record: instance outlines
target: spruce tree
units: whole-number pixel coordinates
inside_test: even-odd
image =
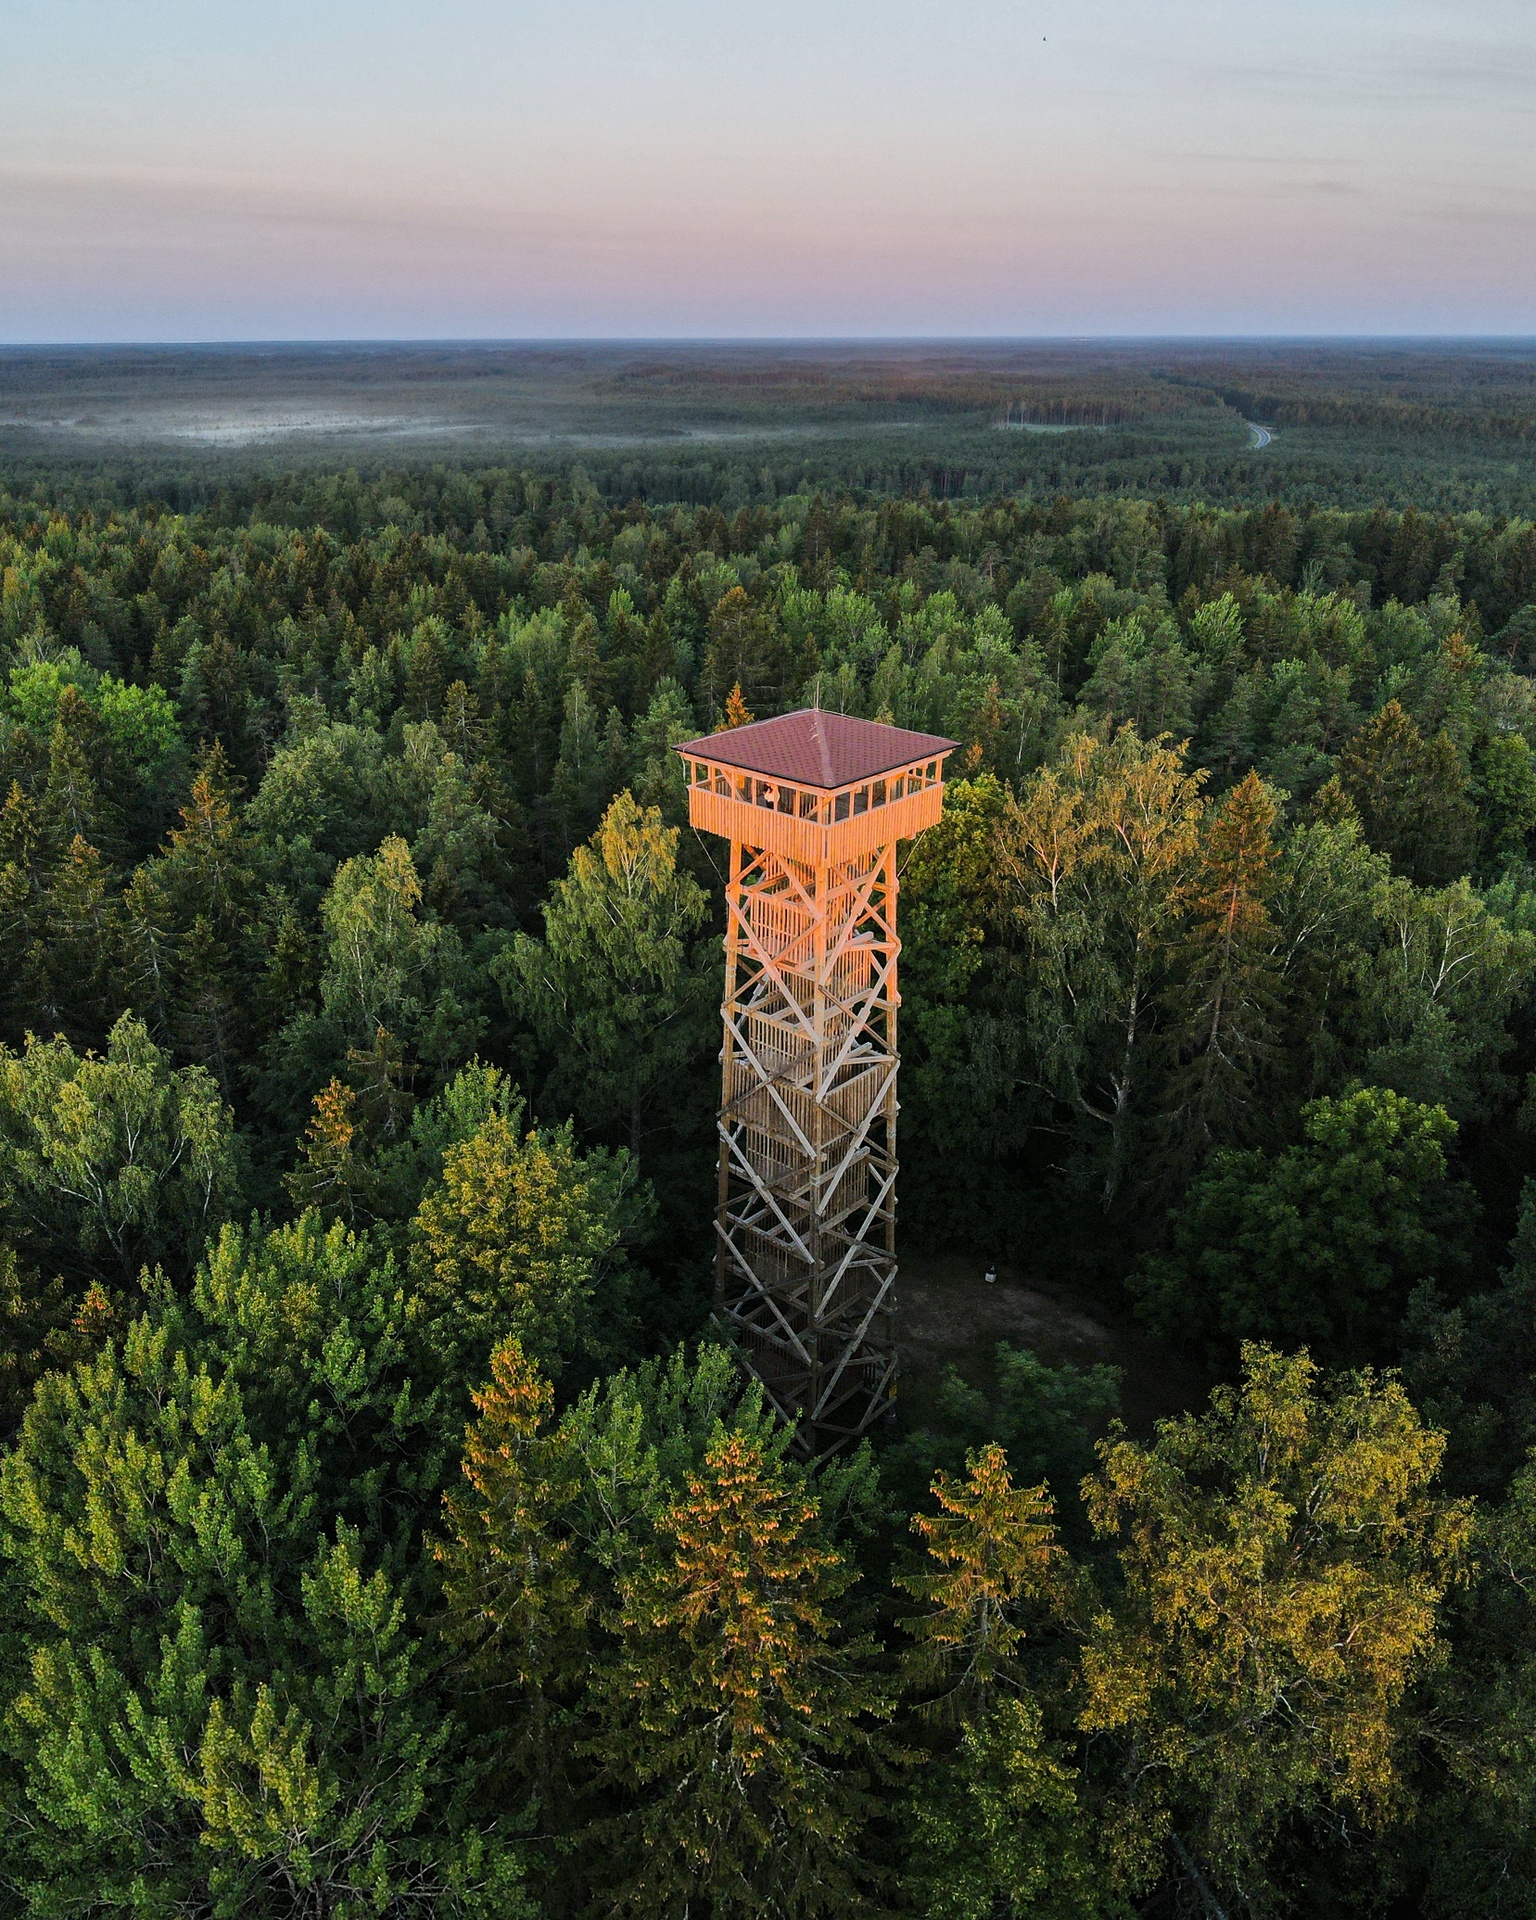
[[[1076,1772],[1047,1741],[1040,1705],[1027,1683],[1020,1658],[1028,1616],[1042,1622],[1065,1611],[1071,1592],[1070,1566],[1056,1538],[1052,1501],[1045,1486],[1014,1488],[1003,1447],[994,1443],[969,1454],[963,1481],[939,1471],[930,1489],[940,1512],[912,1518],[932,1570],[900,1576],[896,1584],[928,1604],[928,1611],[900,1623],[915,1639],[903,1666],[920,1699],[918,1710],[937,1746],[913,1781],[906,1810],[903,1888],[918,1910],[936,1920],[988,1920],[993,1913],[1073,1915],[1094,1911],[1091,1854],[1078,1801]]]
[[[569,1712],[560,1710],[586,1672],[590,1599],[568,1527],[567,1511],[574,1496],[576,1471],[569,1430],[551,1426],[554,1393],[514,1340],[506,1340],[491,1355],[489,1382],[472,1394],[476,1417],[468,1429],[462,1468],[465,1485],[444,1497],[447,1537],[435,1546],[447,1609],[446,1636],[460,1650],[465,1677],[478,1702],[480,1720],[494,1726],[497,1770],[509,1768],[543,1804],[545,1821],[559,1821],[570,1796]]]
[[[859,1910],[861,1900],[860,1840],[877,1803],[873,1791],[881,1750],[879,1726],[891,1713],[890,1689],[868,1669],[872,1647],[840,1637],[836,1619],[856,1575],[818,1527],[819,1504],[788,1471],[742,1435],[722,1432],[658,1526],[656,1551],[623,1579],[616,1619],[617,1653],[594,1681],[600,1726],[587,1748],[627,1807],[597,1830],[592,1843],[612,1848],[618,1872],[604,1897],[611,1911],[649,1920],[676,1920],[703,1908],[718,1920],[773,1914],[789,1919]]]
[[[1059,1604],[1063,1591],[1064,1554],[1056,1541],[1053,1504],[1046,1486],[1014,1488],[1003,1446],[993,1443],[969,1455],[963,1482],[939,1471],[930,1490],[940,1510],[937,1515],[916,1515],[911,1523],[939,1570],[899,1577],[898,1585],[929,1604],[929,1612],[902,1622],[917,1641],[905,1663],[913,1681],[930,1694],[924,1713],[952,1724],[984,1718],[998,1694],[1019,1687],[1017,1652],[1026,1635],[1020,1615],[1027,1606],[1040,1610]]]
[[[1363,725],[1338,753],[1337,778],[1359,817],[1369,845],[1390,857],[1395,871],[1422,885],[1444,885],[1467,871],[1475,845],[1476,815],[1467,796],[1468,779],[1455,745],[1445,731],[1428,740],[1395,698]]]
[[[1184,897],[1188,919],[1179,960],[1179,977],[1168,995],[1168,1011],[1178,1063],[1169,1086],[1167,1127],[1176,1158],[1185,1165],[1200,1158],[1212,1144],[1232,1144],[1257,1131],[1256,1084],[1271,1053],[1280,989],[1275,953],[1279,936],[1266,904],[1273,887],[1275,802],[1255,773],[1250,772],[1211,814]]]
[[[677,863],[679,829],[666,826],[656,808],[641,809],[626,789],[612,802],[592,839],[573,853],[567,876],[554,884],[544,910],[545,939],[521,935],[495,966],[511,1009],[534,1030],[546,1068],[544,1110],[575,1113],[585,1125],[638,1151],[659,1116],[679,1104],[678,1087],[717,1041],[714,990],[694,943],[710,911],[704,890]]]

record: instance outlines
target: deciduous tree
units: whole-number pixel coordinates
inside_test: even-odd
[[[1122,1584],[1095,1621],[1082,1657],[1081,1727],[1113,1744],[1117,1758],[1103,1785],[1110,1857],[1124,1887],[1156,1880],[1170,1851],[1174,1869],[1213,1881],[1219,1895],[1252,1906],[1266,1897],[1266,1856],[1282,1824],[1323,1816],[1348,1822],[1377,1822],[1402,1805],[1408,1691],[1442,1657],[1438,1610],[1469,1555],[1471,1512],[1435,1490],[1445,1439],[1424,1426],[1399,1385],[1368,1374],[1325,1383],[1308,1357],[1245,1346],[1242,1386],[1217,1388],[1208,1412],[1161,1423],[1151,1445],[1111,1439],[1084,1491],[1095,1532],[1115,1546]]]

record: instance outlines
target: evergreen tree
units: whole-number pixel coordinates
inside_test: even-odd
[[[644,1218],[646,1201],[626,1152],[578,1154],[569,1126],[516,1136],[515,1119],[494,1111],[471,1138],[450,1147],[444,1156],[441,1182],[426,1194],[416,1215],[416,1254],[422,1300],[432,1323],[430,1346],[447,1377],[482,1377],[497,1340],[512,1336],[535,1364],[554,1374],[577,1356],[590,1357],[612,1348],[623,1328],[628,1269],[623,1247]]]
[[[1467,778],[1453,741],[1443,732],[1428,741],[1397,700],[1391,700],[1349,740],[1339,752],[1337,772],[1341,787],[1355,808],[1368,843],[1391,858],[1394,870],[1423,885],[1444,885],[1466,871],[1473,850],[1476,819],[1467,796]]]
[[[1257,1131],[1256,1085],[1271,1050],[1279,988],[1275,958],[1278,936],[1266,903],[1273,888],[1275,803],[1252,771],[1210,815],[1195,870],[1184,890],[1188,921],[1179,962],[1179,977],[1169,993],[1170,1040],[1181,1058],[1169,1088],[1167,1125],[1180,1160],[1199,1159],[1211,1144],[1229,1144]]]
[[[4,1843],[4,1870],[20,1910],[42,1918],[66,1911],[291,1914],[524,1912],[515,1848],[458,1818],[464,1776],[421,1623],[420,1524],[446,1464],[446,1448],[423,1446],[423,1412],[401,1372],[406,1305],[388,1265],[338,1231],[326,1237],[310,1222],[268,1237],[226,1231],[185,1306],[162,1301],[94,1359],[43,1380],[0,1475],[6,1644],[19,1651],[24,1676],[10,1704],[8,1743],[18,1815]]]
[[[901,1576],[897,1584],[931,1605],[928,1613],[902,1622],[917,1641],[907,1660],[912,1679],[920,1686],[939,1689],[924,1711],[952,1722],[984,1719],[1000,1693],[1017,1690],[1019,1678],[1016,1653],[1025,1636],[1020,1611],[1062,1600],[1063,1555],[1055,1536],[1053,1503],[1045,1486],[1014,1488],[1003,1447],[994,1443],[968,1456],[966,1479],[959,1483],[940,1470],[930,1488],[940,1514],[915,1516],[911,1522],[940,1571]]]
[[[730,696],[734,693],[739,712],[775,707],[783,665],[781,637],[771,607],[754,601],[739,584],[724,592],[710,615],[701,679],[712,709],[723,716],[725,725],[741,725],[743,720],[731,717]]]
[[[557,1779],[568,1804],[572,1791],[568,1732],[560,1738],[553,1709],[585,1675],[589,1650],[587,1626],[591,1605],[568,1526],[568,1510],[576,1492],[570,1430],[550,1427],[554,1392],[527,1360],[516,1340],[506,1340],[491,1355],[489,1382],[472,1395],[476,1418],[467,1431],[462,1471],[467,1486],[444,1499],[448,1538],[436,1547],[448,1612],[447,1635],[462,1650],[467,1676],[485,1697],[484,1710],[506,1735],[498,1744],[498,1767],[511,1766],[524,1788],[544,1805],[546,1821],[566,1818],[567,1806],[555,1803]]]
[[[1413,1852],[1425,1884],[1425,1910],[1436,1917],[1477,1913],[1516,1920],[1529,1916],[1536,1857],[1536,1629],[1536,1464],[1535,1451],[1515,1475],[1503,1500],[1483,1518],[1478,1540],[1480,1576],[1463,1611],[1455,1657],[1436,1679],[1432,1710],[1445,1770],[1428,1783]]]
[[[117,943],[117,904],[113,894],[113,877],[98,849],[77,835],[49,867],[43,889],[40,934],[26,958],[26,984],[34,1015],[45,1030],[74,1037],[87,1044],[99,1041],[111,1020],[110,976]]]
[[[50,739],[47,778],[37,814],[43,838],[57,860],[78,839],[97,846],[116,836],[117,823],[100,790],[100,776],[110,767],[110,753],[99,716],[74,686],[65,686],[59,696],[56,722]]]
[[[658,1528],[658,1552],[621,1581],[616,1654],[597,1680],[601,1727],[589,1749],[630,1807],[592,1837],[612,1849],[622,1874],[605,1897],[614,1912],[680,1918],[703,1902],[718,1920],[735,1915],[845,1913],[860,1906],[859,1839],[875,1807],[871,1778],[879,1763],[878,1725],[891,1711],[888,1689],[866,1670],[871,1648],[839,1639],[835,1610],[856,1576],[819,1533],[817,1503],[756,1446],[738,1434],[721,1433]]]
[[[641,810],[627,790],[614,799],[590,844],[575,849],[567,878],[556,882],[544,911],[546,934],[542,942],[521,934],[497,967],[511,1010],[530,1025],[549,1064],[541,1105],[557,1113],[573,1110],[586,1127],[626,1140],[638,1153],[659,1108],[676,1105],[677,1087],[715,1041],[714,990],[691,945],[708,916],[708,902],[697,882],[677,869],[678,829],[665,826],[657,808]]]
[[[1003,1448],[995,1442],[969,1454],[964,1481],[936,1473],[931,1490],[940,1512],[912,1518],[934,1570],[900,1576],[896,1584],[930,1605],[926,1613],[901,1623],[916,1637],[905,1664],[911,1681],[927,1696],[919,1709],[925,1720],[958,1729],[959,1741],[930,1758],[911,1787],[903,1884],[921,1913],[960,1920],[987,1920],[994,1912],[1084,1914],[1095,1911],[1090,1853],[1078,1803],[1076,1773],[1046,1741],[1040,1708],[1024,1680],[1019,1657],[1029,1612],[1042,1619],[1062,1612],[1070,1590],[1066,1558],[1056,1540],[1052,1502],[1045,1487],[1014,1488]]]

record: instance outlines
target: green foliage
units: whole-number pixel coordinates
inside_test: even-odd
[[[1536,1183],[1526,1180],[1522,1189],[1516,1232],[1508,1251],[1508,1264],[1486,1285],[1454,1304],[1424,1289],[1413,1297],[1406,1323],[1405,1379],[1428,1415],[1449,1434],[1448,1468],[1458,1484],[1497,1498],[1536,1441]]]
[[[246,1421],[277,1459],[312,1477],[315,1510],[345,1519],[398,1567],[413,1562],[420,1516],[451,1472],[461,1441],[460,1400],[432,1384],[440,1366],[420,1305],[392,1253],[369,1238],[311,1212],[280,1228],[226,1226],[195,1276],[187,1312],[196,1339],[239,1386]]]
[[[1530,1872],[1530,1489],[1536,1212],[1517,1209],[1534,1084],[1536,528],[1492,509],[1531,491],[1481,440],[1525,422],[1497,353],[1424,425],[1411,353],[1389,404],[1267,350],[1241,369],[1220,349],[1070,402],[1035,370],[1008,410],[1100,408],[1101,436],[993,433],[1000,361],[963,392],[976,421],[762,446],[750,461],[617,449],[589,470],[267,475],[182,512],[84,475],[0,503],[0,1349],[0,1874],[7,1911],[518,1915],[525,1860],[548,1911],[851,1911],[860,1901],[943,1915],[1281,1905],[1325,1912],[1400,1893],[1435,1912],[1518,1910]],[[1447,1484],[1484,1500],[1478,1584],[1443,1598],[1459,1516],[1436,1505],[1437,1442],[1376,1376],[1319,1385],[1303,1359],[1260,1356],[1205,1416],[1139,1445],[1117,1434],[1079,1497],[1119,1398],[1115,1369],[1057,1367],[1005,1344],[983,1379],[947,1371],[919,1430],[813,1467],[725,1348],[699,1346],[710,1256],[719,865],[687,820],[679,741],[807,701],[955,738],[942,821],[902,853],[902,1235],[1049,1271],[1108,1320],[1126,1274],[1152,1321],[1228,1374],[1245,1335],[1406,1372],[1407,1392],[1448,1433]],[[906,363],[815,388],[821,409],[906,405],[962,375]],[[1117,1329],[1132,1418],[1187,1391],[1186,1372]],[[1386,433],[1446,435],[1400,511]],[[1235,405],[1285,425],[1262,457],[1234,448]],[[1315,457],[1313,401],[1351,438],[1348,473]],[[892,1569],[918,1582],[922,1626],[905,1662]],[[904,1527],[914,1506],[935,1550],[919,1572]],[[888,1712],[912,1749],[894,1774]]]
[[[1147,745],[1127,726],[1106,743],[1088,735],[1075,735],[1008,813],[998,848],[1011,894],[1008,910],[1018,932],[1020,1025],[1040,1089],[1096,1141],[1103,1206],[1114,1204],[1126,1176],[1136,1128],[1153,1071],[1153,1012],[1181,924],[1185,888],[1199,847],[1203,774],[1187,770],[1182,753],[1159,741]]]
[[[346,1323],[346,1297],[367,1288],[343,1241],[295,1228],[268,1246],[227,1233],[198,1290],[200,1312],[160,1306],[71,1374],[45,1377],[0,1476],[1,1546],[9,1563],[7,1632],[26,1674],[10,1703],[4,1734],[24,1817],[6,1866],[26,1912],[408,1912],[424,1895],[453,1910],[452,1887],[492,1875],[515,1903],[514,1859],[488,1864],[484,1839],[449,1836],[451,1721],[431,1690],[432,1651],[409,1621],[409,1569],[380,1565],[380,1444],[403,1409],[367,1392],[369,1347]],[[349,1507],[366,1518],[373,1551],[342,1514]],[[326,1297],[325,1269],[351,1280]]]
[[[1060,1920],[1114,1910],[1115,1903],[1095,1858],[1087,1820],[1079,1800],[1077,1772],[1053,1752],[1045,1736],[1038,1704],[1027,1697],[1003,1701],[989,1717],[966,1727],[955,1752],[925,1768],[906,1811],[910,1823],[902,1886],[915,1911],[929,1920],[992,1920],[999,1912],[1025,1920],[1032,1916]]]
[[[1446,1154],[1456,1138],[1456,1125],[1440,1107],[1426,1107],[1381,1088],[1366,1088],[1342,1098],[1314,1101],[1304,1111],[1304,1141],[1275,1155],[1259,1150],[1216,1154],[1174,1222],[1173,1250],[1148,1258],[1132,1283],[1148,1321],[1167,1333],[1203,1336],[1222,1352],[1249,1338],[1310,1345],[1331,1358],[1356,1359],[1390,1338],[1415,1284],[1456,1273],[1468,1257],[1467,1237],[1477,1211],[1469,1188],[1449,1178]]]
[[[965,1453],[995,1440],[1005,1448],[1013,1475],[1025,1482],[1047,1481],[1059,1503],[1069,1502],[1084,1474],[1094,1465],[1096,1443],[1120,1412],[1120,1370],[1101,1363],[1085,1368],[1048,1365],[1032,1352],[1001,1341],[995,1351],[991,1378],[984,1386],[967,1382],[953,1366],[947,1368],[936,1395],[936,1426],[917,1429],[881,1452],[882,1473],[900,1498],[916,1501],[926,1490],[936,1468],[955,1474],[963,1468]]]
[[[1474,764],[1473,796],[1482,826],[1481,862],[1485,870],[1494,873],[1525,856],[1536,827],[1536,755],[1524,734],[1512,732],[1491,735],[1483,744]]]
[[[329,1070],[345,1067],[368,1102],[381,1135],[392,1139],[404,1131],[410,1106],[410,1085],[419,1064],[443,1072],[470,1053],[484,1023],[475,1006],[475,983],[456,932],[422,913],[421,885],[406,841],[391,835],[375,856],[358,856],[342,864],[321,904],[320,917],[327,949],[319,981],[320,1009],[296,1014],[276,1043],[280,1078],[292,1089],[312,1085]]]
[[[854,1575],[817,1529],[818,1505],[786,1470],[740,1433],[720,1436],[656,1526],[661,1552],[620,1576],[614,1654],[597,1676],[598,1727],[591,1749],[606,1777],[629,1797],[633,1811],[604,1827],[618,1876],[608,1897],[616,1912],[679,1916],[702,1898],[715,1915],[844,1913],[860,1904],[858,1838],[873,1809],[869,1772],[879,1761],[878,1724],[891,1713],[889,1687],[867,1669],[871,1645],[840,1640],[835,1613]]]
[[[571,1360],[611,1353],[623,1320],[628,1272],[623,1243],[637,1235],[648,1203],[626,1151],[579,1154],[570,1127],[531,1132],[519,1140],[511,1117],[493,1111],[473,1135],[445,1150],[441,1182],[427,1193],[416,1215],[415,1256],[422,1309],[431,1321],[433,1345],[448,1376],[473,1379],[484,1372],[496,1340],[511,1335],[537,1364],[554,1373]]]
[[[1352,1824],[1377,1822],[1403,1804],[1408,1690],[1442,1658],[1438,1609],[1469,1556],[1471,1513],[1433,1491],[1444,1438],[1424,1427],[1398,1384],[1363,1374],[1321,1389],[1311,1360],[1252,1345],[1244,1349],[1242,1386],[1217,1388],[1208,1413],[1160,1423],[1152,1445],[1110,1440],[1083,1492],[1096,1533],[1115,1544],[1121,1583],[1094,1621],[1083,1652],[1080,1723],[1117,1753],[1101,1775],[1107,1854],[1113,1877],[1130,1889],[1156,1881],[1166,1847],[1196,1875],[1201,1867],[1247,1907],[1265,1903],[1267,1854],[1284,1824],[1320,1814]]]
[[[996,1002],[1001,897],[995,847],[1005,810],[1006,790],[994,774],[947,782],[942,818],[912,845],[901,880],[902,969],[903,1122],[907,1176],[903,1192],[904,1219],[920,1231],[951,1230],[961,1206],[977,1227],[1007,1203],[1002,1181],[987,1178],[1003,1141],[1021,1131],[1009,1111],[1017,1067]]]
[[[542,1095],[545,1109],[572,1113],[597,1133],[622,1136],[639,1153],[660,1108],[673,1106],[690,1070],[717,1044],[717,988],[692,945],[708,914],[708,899],[694,878],[677,870],[678,829],[664,825],[658,808],[641,809],[627,789],[612,802],[589,845],[575,849],[567,878],[556,882],[544,911],[546,934],[542,943],[520,934],[496,968],[513,1013],[527,1020],[550,1066]]]
[[[928,1610],[901,1623],[915,1639],[907,1663],[913,1682],[931,1694],[924,1711],[934,1717],[967,1723],[987,1716],[1000,1692],[1018,1689],[1017,1651],[1026,1634],[1019,1617],[1025,1607],[1060,1599],[1062,1553],[1055,1539],[1054,1510],[1046,1485],[1015,1489],[1003,1447],[995,1442],[968,1455],[963,1482],[937,1471],[930,1490],[940,1513],[912,1518],[935,1570],[898,1577],[897,1584],[928,1605]]]
[[[708,1896],[724,1911],[756,1911],[776,1897],[809,1912],[845,1896],[864,1875],[851,1840],[874,1809],[865,1775],[882,1750],[875,1736],[890,1690],[870,1669],[871,1647],[833,1617],[854,1576],[835,1545],[839,1529],[857,1531],[875,1504],[868,1453],[812,1471],[790,1457],[791,1438],[724,1348],[707,1346],[609,1376],[554,1420],[551,1389],[513,1341],[498,1348],[467,1439],[464,1488],[448,1497],[447,1536],[437,1549],[448,1606],[447,1626],[495,1777],[540,1804],[544,1825],[566,1835],[553,1875],[569,1894],[571,1875],[608,1903],[649,1913]]]
[[[1454,744],[1445,732],[1428,741],[1398,701],[1392,699],[1346,743],[1340,753],[1337,778],[1360,818],[1368,843],[1391,859],[1395,870],[1424,885],[1444,884],[1464,870],[1472,850],[1476,819],[1466,795],[1466,777]]]
[[[173,702],[160,684],[131,685],[86,663],[76,648],[66,648],[51,658],[28,661],[12,669],[3,699],[4,711],[38,743],[48,740],[57,721],[61,698],[69,688],[99,717],[118,760],[151,786],[183,749]]]
[[[1200,1157],[1212,1143],[1227,1144],[1258,1132],[1257,1097],[1262,1072],[1272,1056],[1279,991],[1277,959],[1278,933],[1267,907],[1274,885],[1276,802],[1251,771],[1214,810],[1202,839],[1197,864],[1186,889],[1188,923],[1168,998],[1169,1040],[1181,1058],[1168,1092],[1168,1129],[1183,1159]]]
[[[583,1628],[589,1603],[571,1569],[573,1541],[556,1527],[574,1495],[570,1434],[565,1427],[547,1433],[554,1393],[513,1339],[502,1342],[491,1356],[489,1384],[472,1395],[477,1418],[467,1431],[463,1470],[469,1489],[447,1495],[444,1513],[451,1537],[437,1549],[453,1638],[470,1649],[475,1670],[490,1674],[494,1683],[536,1691],[569,1677],[584,1648]]]
[[[211,1076],[201,1066],[173,1070],[138,1019],[125,1013],[114,1026],[104,1055],[78,1054],[65,1040],[29,1040],[20,1055],[0,1048],[0,1200],[6,1235],[21,1256],[84,1287],[95,1284],[117,1293],[134,1283],[142,1267],[160,1265],[182,1278],[236,1198],[230,1115]]]
[[[1463,1125],[1496,1107],[1511,1091],[1499,1065],[1508,1046],[1508,1018],[1536,969],[1536,932],[1509,925],[1462,879],[1443,889],[1427,892],[1395,878],[1381,883],[1371,902],[1381,942],[1369,960],[1360,955],[1353,970],[1359,1001],[1354,1027],[1364,1047],[1361,1073],[1418,1100],[1441,1104]]]
[[[1435,1706],[1444,1734],[1445,1775],[1428,1794],[1418,1852],[1426,1883],[1426,1910],[1437,1916],[1479,1911],[1498,1916],[1528,1916],[1536,1852],[1536,1630],[1536,1457],[1534,1453],[1512,1480],[1505,1500],[1485,1518],[1480,1540],[1481,1575],[1466,1612],[1457,1663],[1439,1681]]]

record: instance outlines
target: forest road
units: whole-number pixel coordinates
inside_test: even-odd
[[[1251,421],[1244,421],[1252,436],[1250,443],[1251,450],[1258,450],[1269,446],[1272,442],[1274,436],[1270,430],[1259,424]]]

